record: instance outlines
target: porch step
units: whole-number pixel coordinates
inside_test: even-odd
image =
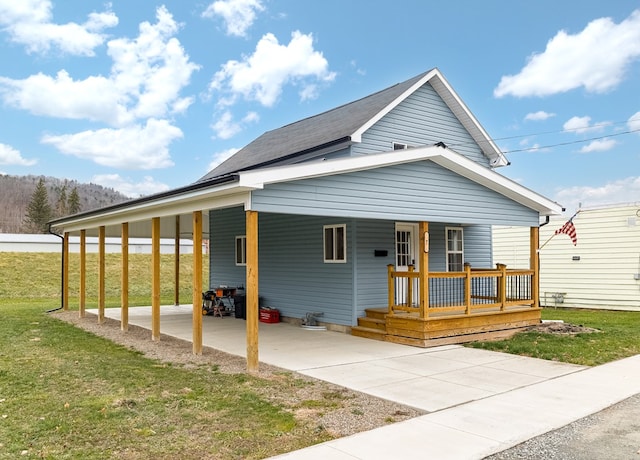
[[[387,336],[386,331],[381,330],[376,328],[372,328],[360,326],[353,326],[351,329],[351,335],[371,339],[385,341]]]
[[[380,307],[382,308],[366,308],[365,311],[366,317],[369,318],[381,320],[385,321],[385,317],[388,313],[388,308],[384,307]]]
[[[386,333],[386,323],[385,319],[380,319],[369,317],[359,317],[358,320],[358,326],[365,328],[372,329],[376,329]]]

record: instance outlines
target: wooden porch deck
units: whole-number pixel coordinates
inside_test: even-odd
[[[537,270],[507,270],[506,265],[498,264],[496,269],[473,270],[468,265],[462,272],[416,272],[411,265],[407,271],[396,271],[392,265],[388,266],[388,307],[365,309],[366,316],[358,319],[358,325],[351,328],[352,335],[421,347],[428,347],[482,340],[494,340],[508,337],[529,326],[541,323],[541,310],[538,305]]]
[[[366,316],[358,319],[358,325],[351,328],[352,335],[379,340],[426,348],[431,347],[452,344],[458,344],[481,340],[495,340],[507,338],[529,326],[539,324],[541,316],[541,308],[533,308],[529,305],[523,306],[513,306],[503,310],[495,308],[471,316],[444,312],[431,314],[428,318],[420,318],[418,313],[412,312],[398,312],[390,313],[386,307],[366,309]]]

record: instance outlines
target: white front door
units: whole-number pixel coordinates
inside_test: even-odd
[[[415,272],[419,270],[417,253],[418,245],[416,240],[418,233],[418,225],[411,223],[396,223],[395,229],[396,231],[396,260],[395,267],[396,271],[408,271],[409,265],[413,265]],[[398,305],[407,304],[407,298],[408,284],[406,278],[396,278],[396,296],[395,300]],[[417,279],[413,282],[412,304],[416,305],[418,301]]]

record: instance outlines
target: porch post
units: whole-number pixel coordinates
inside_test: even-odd
[[[429,287],[428,283],[429,263],[429,223],[422,221],[419,224],[419,239],[418,243],[419,247],[419,278],[420,318],[428,318],[429,300]]]
[[[532,287],[531,286],[532,304],[532,308],[539,308],[539,242],[539,227],[530,227],[530,268],[533,272]]]
[[[192,216],[193,224],[193,259],[192,302],[192,342],[193,354],[198,355],[202,354],[202,297],[202,211],[194,211]]]
[[[160,340],[160,218],[155,216],[152,220],[152,340],[156,341]]]
[[[258,319],[259,315],[258,274],[258,212],[249,210],[246,213],[246,322],[247,358],[247,370],[255,373],[258,369]]]
[[[179,215],[175,217],[175,235],[174,252],[175,250],[174,259],[174,275],[175,279],[174,288],[174,305],[178,306],[180,303],[179,297],[180,285],[180,221],[180,217]],[[195,247],[194,249],[194,255],[195,253]]]
[[[99,264],[98,273],[99,280],[98,299],[98,323],[101,324],[105,321],[105,275],[106,271],[105,266],[105,226],[99,226],[98,249],[98,266]]]
[[[65,232],[63,239],[63,256],[62,267],[63,273],[62,302],[63,310],[67,311],[69,307],[69,240],[70,236],[68,232]]]
[[[129,284],[128,273],[129,247],[128,243],[129,233],[128,223],[126,222],[121,225],[121,331],[128,331],[128,309],[129,305],[128,296]]]
[[[80,232],[79,253],[80,253],[79,282],[79,309],[78,314],[80,318],[85,318],[86,300],[86,230],[82,229]]]

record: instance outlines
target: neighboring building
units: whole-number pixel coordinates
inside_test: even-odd
[[[60,252],[62,247],[61,238],[55,235],[48,234],[20,234],[0,233],[0,252]],[[151,240],[147,238],[130,238],[128,242],[129,246],[129,252],[133,254],[151,254]],[[120,253],[122,247],[120,238],[105,238],[105,253]],[[175,254],[175,239],[160,239],[160,252],[164,254]],[[86,240],[86,253],[98,253],[98,238],[89,236]],[[189,254],[193,252],[193,241],[185,239],[180,239],[180,254]],[[71,236],[69,243],[69,253],[79,253],[79,237]]]
[[[257,340],[258,291],[265,304],[277,308],[286,320],[297,321],[314,312],[325,325],[375,338],[421,346],[463,342],[483,337],[487,333],[539,323],[537,263],[519,272],[492,269],[491,225],[522,226],[529,232],[532,247],[536,247],[540,217],[561,214],[561,206],[495,172],[494,168],[508,165],[508,161],[437,68],[338,108],[265,133],[192,185],[103,209],[50,222],[55,231],[74,235],[83,230],[94,234],[100,226],[110,235],[128,232],[129,236],[171,236],[177,234],[210,235],[210,287],[246,286],[248,362],[252,364]],[[159,305],[153,306],[152,337],[159,337]],[[194,317],[194,352],[201,341],[201,326]],[[195,293],[199,282],[194,275]]]
[[[577,236],[577,242],[575,246],[566,234],[553,235],[567,220],[566,216],[553,217],[548,224],[540,228],[540,301],[542,306],[626,310],[640,310],[640,203],[581,209],[573,220]],[[493,258],[496,263],[503,263],[512,268],[529,266],[528,234],[520,228],[514,227],[494,226],[493,231]]]

